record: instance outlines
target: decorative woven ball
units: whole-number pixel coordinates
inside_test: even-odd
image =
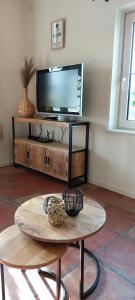
[[[65,208],[65,204],[63,200],[54,196],[50,196],[52,197],[49,197],[48,206],[48,219],[49,223],[53,226],[59,226],[63,223],[64,219]]]

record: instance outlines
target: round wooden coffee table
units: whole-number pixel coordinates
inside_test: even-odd
[[[60,288],[61,282],[61,258],[65,253],[67,249],[66,244],[60,244],[54,245],[50,243],[45,243],[34,240],[27,235],[20,231],[16,225],[12,225],[4,230],[4,231],[0,233],[0,258],[1,280],[1,284],[2,300],[6,299],[5,294],[4,268],[4,264],[12,268],[21,269],[23,275],[28,285],[31,289],[37,299],[37,295],[34,288],[30,282],[25,272],[26,270],[33,269],[38,269],[47,266],[53,262],[57,261],[57,274],[55,279],[56,283],[56,296],[57,300],[61,298]]]
[[[88,249],[84,248],[84,240],[99,231],[103,226],[105,222],[106,218],[106,214],[104,208],[96,202],[84,196],[84,204],[83,209],[78,216],[74,217],[70,217],[65,214],[64,223],[59,227],[53,227],[48,221],[47,215],[44,211],[43,205],[46,198],[51,195],[62,197],[61,194],[48,194],[33,198],[25,202],[16,210],[15,215],[15,222],[21,230],[30,236],[34,239],[45,242],[54,243],[74,243],[74,246],[80,248],[80,257],[81,273],[80,298],[83,298],[94,290],[97,285],[99,280],[100,272],[99,264],[96,258]],[[96,264],[97,270],[97,276],[95,281],[93,285],[86,291],[84,291],[84,250],[93,259]],[[80,241],[80,247],[77,242]]]

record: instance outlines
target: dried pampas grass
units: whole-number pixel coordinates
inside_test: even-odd
[[[34,65],[33,58],[30,58],[30,60],[27,59],[27,57],[25,57],[24,66],[25,67],[21,68],[21,78],[22,84],[24,88],[27,88],[36,70],[35,66]]]

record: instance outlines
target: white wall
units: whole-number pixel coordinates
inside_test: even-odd
[[[12,161],[12,141],[11,120],[11,116],[15,114],[16,104],[21,98],[22,89],[20,79],[19,70],[21,65],[22,65],[25,53],[25,33],[24,29],[25,19],[25,0],[0,0],[0,125],[2,125],[2,135],[0,129],[0,166],[5,165]]]
[[[134,157],[135,141],[135,137],[123,134],[111,133],[107,131],[108,125],[110,94],[111,78],[115,13],[118,6],[124,4],[134,2],[129,0],[111,0],[107,3],[103,0],[97,0],[93,1],[89,0],[27,0],[27,6],[25,32],[26,36],[26,54],[33,55],[38,67],[43,67],[80,62],[85,62],[85,117],[91,122],[90,143],[89,181],[93,182],[100,185],[121,193],[135,197],[135,161]],[[13,0],[11,5],[11,1],[3,0],[3,9],[5,8],[4,16],[9,16],[5,19],[0,8],[0,21],[6,22],[6,31],[3,43],[3,55],[9,57],[10,65],[14,76],[11,76],[11,70],[8,74],[8,84],[6,79],[7,72],[5,72],[3,83],[3,93],[0,87],[1,98],[1,102],[3,98],[4,116],[0,110],[0,115],[4,123],[5,134],[9,134],[10,126],[9,115],[14,112],[15,105],[20,94],[20,83],[16,76],[21,60],[23,49],[22,37],[23,33],[23,26],[22,22],[23,10],[21,16],[21,4],[22,0]],[[66,18],[66,47],[60,50],[51,50],[51,22],[62,17]],[[2,156],[1,161],[9,160],[11,154],[10,149]],[[6,47],[7,40],[6,35],[10,35],[10,30],[12,30],[11,46]],[[4,65],[2,69],[4,73],[5,61],[1,55],[0,59]],[[3,145],[0,141],[4,151],[8,142]],[[18,6],[13,8],[13,1]],[[4,28],[0,26],[0,31],[4,31]],[[0,148],[0,157],[3,154]],[[4,55],[7,50],[8,55]],[[2,38],[2,34],[0,34],[0,39]],[[11,56],[9,52],[13,52]],[[8,68],[8,63],[5,67]]]
[[[27,2],[32,3],[33,17],[31,24],[33,35],[33,49],[31,53],[34,55],[38,67],[43,67],[80,62],[85,62],[85,117],[91,122],[90,143],[89,181],[130,196],[135,197],[135,161],[134,157],[135,141],[135,137],[124,134],[111,133],[107,131],[109,115],[110,93],[112,64],[113,46],[114,26],[116,9],[120,6],[127,3],[131,3],[134,1],[116,0],[111,0],[107,3],[103,0],[98,0],[94,1],[88,0],[56,0],[34,0]],[[66,20],[66,47],[60,50],[51,50],[51,21],[64,17]]]

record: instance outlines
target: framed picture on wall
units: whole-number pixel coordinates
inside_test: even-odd
[[[65,19],[58,19],[60,20],[53,21],[51,24],[51,47],[52,49],[56,49],[63,48],[65,45]]]

